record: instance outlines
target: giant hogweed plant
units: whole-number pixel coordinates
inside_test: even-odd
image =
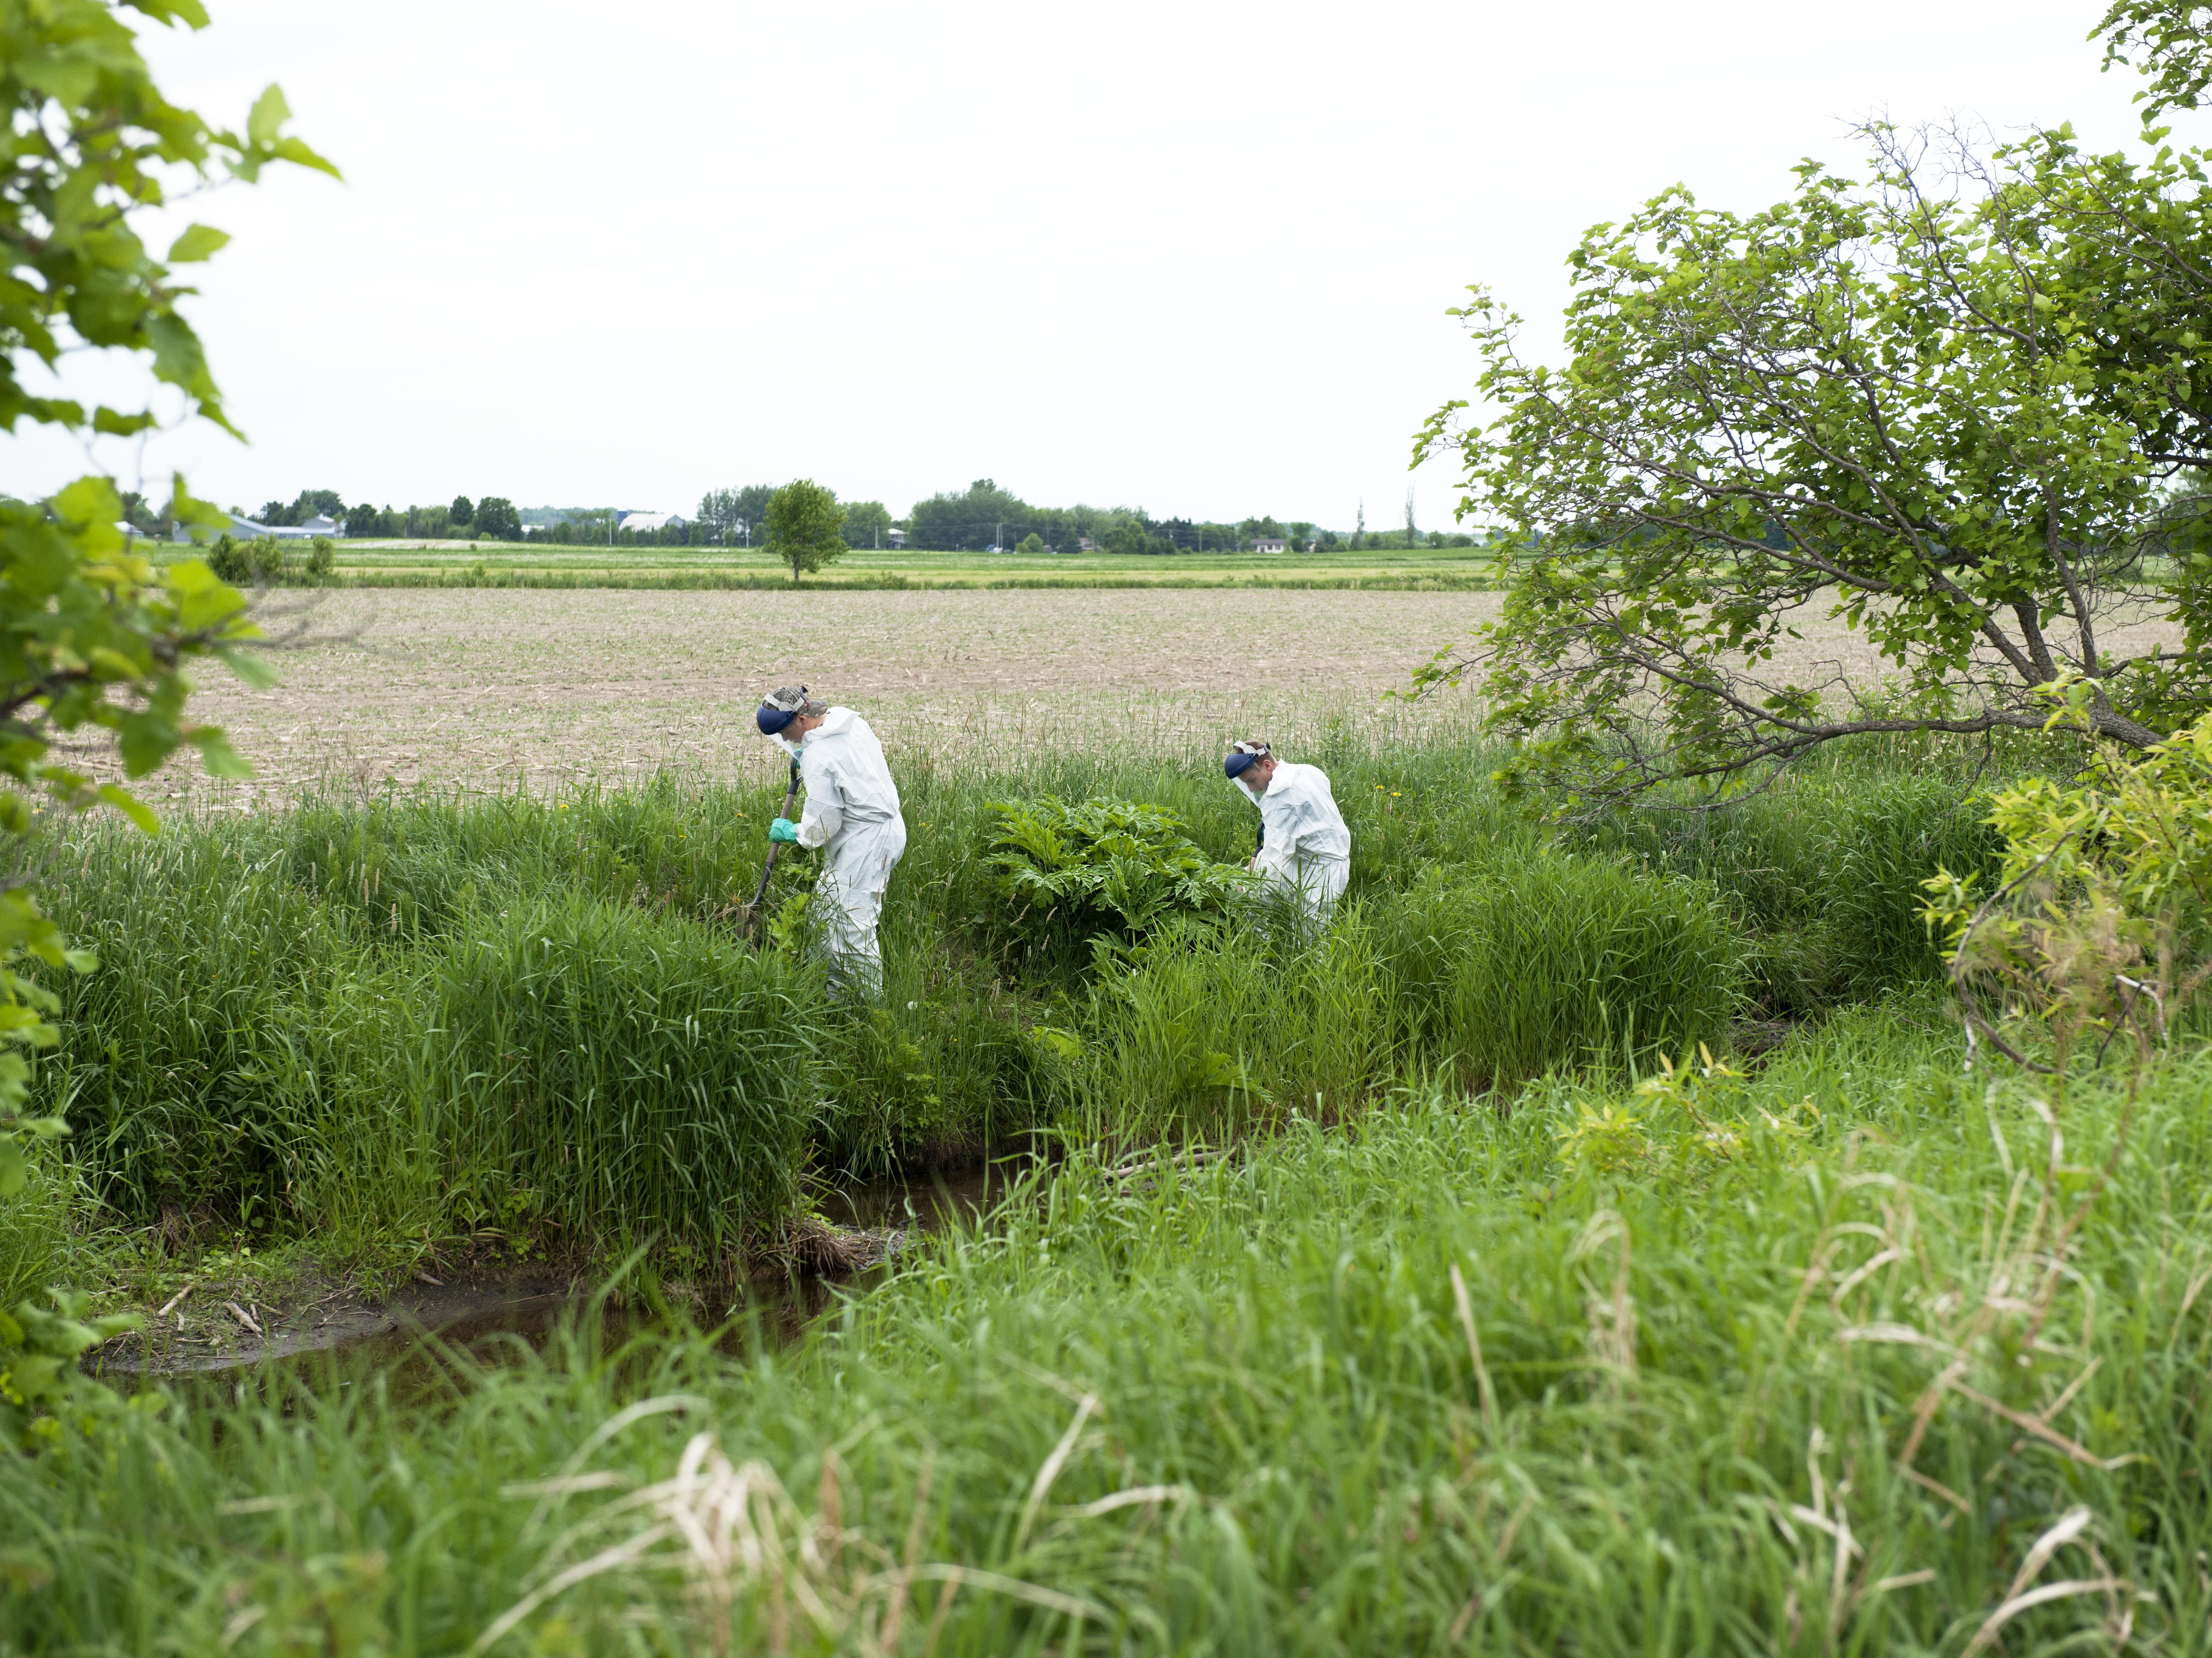
[[[1248,872],[1235,865],[1215,863],[1185,834],[1183,820],[1156,805],[1097,798],[1074,803],[1048,795],[1025,803],[993,803],[997,822],[990,836],[988,862],[1011,907],[1016,929],[1039,939],[1071,933],[1082,939],[1124,944],[1139,939],[1173,917],[1218,914],[1252,884]]]
[[[33,361],[50,380],[85,351],[122,351],[180,398],[183,410],[233,431],[198,338],[177,307],[193,290],[175,280],[174,267],[207,259],[228,240],[222,231],[193,223],[157,258],[132,228],[132,216],[170,204],[172,194],[230,179],[252,183],[273,162],[336,170],[283,128],[289,112],[276,87],[263,93],[238,133],[167,100],[153,81],[125,14],[198,29],[208,21],[197,0],[0,0],[0,100],[9,113],[0,182],[0,426],[27,421],[83,437],[138,435],[161,422],[153,408],[93,407],[27,386]],[[90,957],[71,950],[38,901],[44,870],[33,837],[47,817],[106,804],[151,832],[154,815],[120,784],[100,780],[75,756],[110,750],[125,780],[146,776],[188,744],[218,776],[246,771],[220,730],[186,717],[190,663],[211,657],[256,683],[267,671],[242,649],[258,636],[242,597],[196,559],[162,570],[134,552],[112,480],[83,477],[44,502],[0,501],[0,773],[11,786],[0,789],[0,1202],[22,1190],[27,1143],[67,1132],[59,1116],[32,1114],[27,1051],[55,1043],[57,1001],[38,971],[90,971]],[[81,1299],[57,1293],[53,1312],[27,1303],[0,1316],[0,1442],[32,1445],[60,1432],[61,1416],[94,1397],[75,1374],[75,1355],[119,1327],[116,1320],[85,1322]],[[170,511],[184,523],[218,522],[213,509],[190,499],[179,478]],[[58,739],[69,740],[69,762],[52,757]]]

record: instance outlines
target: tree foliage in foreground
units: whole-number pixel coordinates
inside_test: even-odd
[[[274,86],[256,100],[242,134],[217,128],[161,95],[121,15],[127,9],[163,24],[205,25],[198,0],[0,0],[0,97],[9,112],[9,167],[0,187],[0,422],[11,431],[24,419],[82,434],[133,434],[156,424],[156,414],[32,393],[23,383],[30,359],[58,371],[64,355],[88,348],[125,351],[183,395],[188,410],[231,429],[196,333],[178,311],[173,266],[206,259],[228,240],[221,231],[195,223],[156,258],[130,226],[133,213],[165,204],[171,183],[203,184],[220,175],[251,182],[272,161],[335,170],[282,128],[289,111]],[[0,789],[0,1201],[22,1189],[25,1141],[66,1131],[59,1117],[27,1115],[30,1071],[22,1050],[53,1044],[56,999],[36,971],[89,969],[40,909],[32,838],[44,813],[106,802],[151,830],[154,816],[117,783],[98,781],[74,755],[111,751],[126,779],[146,775],[188,744],[218,775],[245,769],[218,730],[185,717],[189,662],[213,656],[256,680],[265,671],[240,648],[256,636],[242,597],[196,559],[161,571],[133,552],[118,523],[125,506],[111,479],[88,476],[43,503],[0,503],[0,772],[12,786]],[[106,1327],[81,1321],[81,1303],[59,1296],[53,1313],[27,1305],[0,1315],[0,1444],[31,1443],[58,1429],[53,1412],[82,1397],[72,1360]],[[220,523],[221,515],[187,497],[179,479],[169,513],[177,521]],[[62,738],[72,738],[69,764],[50,758]]]
[[[1515,318],[1480,288],[1464,316],[1483,356],[1479,393],[1496,411],[1486,425],[1459,428],[1455,402],[1431,419],[1416,451],[1462,450],[1468,513],[1503,522],[1509,595],[1474,653],[1432,662],[1420,683],[1476,681],[1519,750],[1511,771],[1592,808],[1686,778],[1723,788],[1838,738],[1881,731],[2041,729],[2053,689],[2080,680],[2087,731],[2129,749],[2147,748],[2211,707],[2212,559],[2188,511],[2207,452],[2206,340],[2212,337],[2212,203],[2203,151],[2086,155],[2063,127],[1984,155],[1959,136],[1873,128],[1870,181],[1856,185],[1807,163],[1790,198],[1749,216],[1702,208],[1680,188],[1588,234],[1571,257],[1564,369],[1523,360]],[[1803,643],[1803,624],[1840,618],[1865,641],[1887,683],[1870,697],[1863,669]],[[2118,630],[2148,622],[2179,645],[2121,647]]]

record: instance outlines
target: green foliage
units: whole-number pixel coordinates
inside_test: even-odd
[[[180,389],[198,413],[229,429],[198,338],[179,312],[172,266],[207,259],[228,240],[220,230],[193,224],[156,260],[130,227],[131,215],[167,203],[167,180],[181,171],[205,182],[218,172],[250,183],[274,161],[335,170],[283,127],[289,112],[273,85],[254,104],[242,136],[213,127],[161,96],[117,8],[92,0],[0,6],[0,100],[9,112],[9,169],[0,190],[0,428],[27,419],[82,434],[132,434],[155,425],[155,415],[29,394],[21,380],[27,358],[57,372],[64,354],[84,347],[143,355],[155,380]],[[266,673],[240,649],[256,636],[240,594],[198,559],[161,571],[126,550],[123,503],[111,480],[86,477],[44,503],[0,501],[0,772],[12,786],[0,799],[0,1202],[14,1198],[25,1183],[24,1139],[55,1138],[65,1127],[58,1111],[27,1111],[28,1068],[20,1050],[54,1045],[54,994],[24,975],[30,965],[88,972],[90,956],[69,950],[38,905],[28,842],[39,804],[64,811],[104,801],[150,830],[153,815],[121,787],[48,758],[57,738],[112,744],[126,778],[142,778],[187,744],[219,774],[244,770],[219,730],[185,720],[186,663],[212,656],[260,683]],[[54,1315],[25,1306],[0,1324],[0,1368],[10,1375],[0,1432],[21,1441],[28,1416],[76,1397],[56,1376],[91,1339],[65,1298]],[[132,0],[133,9],[159,22],[205,24],[198,0]],[[167,515],[175,522],[207,522],[216,515],[187,496],[179,478]]]
[[[2212,83],[2212,38],[2209,38],[2202,8],[2190,0],[2113,0],[2090,37],[2106,40],[2105,69],[2115,63],[2134,65],[2150,77],[2150,85],[2135,93],[2135,100],[2144,103],[2143,118],[2148,122],[2171,109],[2197,109],[2206,84]]]
[[[1767,1015],[1809,1016],[1840,1001],[1870,999],[1897,985],[1936,982],[1945,972],[1943,950],[1929,936],[1922,913],[1920,882],[1941,867],[1971,874],[1994,871],[2002,843],[1985,821],[1987,805],[1961,795],[1957,763],[1919,763],[1913,751],[1882,756],[1864,748],[1855,755],[1841,750],[1795,768],[1788,783],[1712,812],[1618,814],[1575,835],[1575,841],[1714,884],[1746,944],[1749,991]]]
[[[888,531],[892,528],[892,517],[881,501],[844,502],[841,536],[846,544],[852,548],[875,548],[888,544]]]
[[[188,227],[158,260],[129,227],[128,215],[166,203],[165,179],[179,169],[205,179],[220,173],[252,183],[266,164],[284,161],[336,174],[330,163],[282,130],[289,111],[273,85],[255,102],[242,134],[216,127],[162,97],[117,8],[96,0],[46,0],[0,11],[0,101],[10,113],[9,173],[0,194],[0,247],[6,248],[0,295],[0,427],[12,430],[20,419],[125,435],[150,428],[154,415],[30,395],[21,381],[24,354],[55,370],[73,337],[94,347],[146,354],[156,380],[179,388],[201,416],[228,427],[198,338],[176,306],[191,290],[173,282],[172,266],[207,259],[229,240],[204,224]],[[131,9],[161,24],[206,25],[198,0],[135,0]]]
[[[1875,190],[1860,191],[1808,165],[1795,197],[1753,216],[1699,208],[1679,189],[1587,235],[1572,257],[1565,374],[1522,362],[1512,319],[1480,292],[1466,311],[1485,361],[1480,391],[1503,411],[1486,430],[1466,436],[1468,507],[1510,522],[1512,587],[1480,669],[1500,726],[1527,743],[1512,770],[1602,802],[1681,777],[1726,782],[1760,760],[1791,758],[1835,738],[1896,729],[2037,729],[2033,693],[2069,662],[2100,681],[2092,714],[2100,732],[2138,745],[2155,737],[2128,708],[2119,670],[2097,653],[2089,593],[2131,586],[2155,599],[2131,546],[2151,482],[2134,402],[2100,390],[2073,336],[2095,328],[2101,296],[2021,245],[2033,222],[2063,209],[2030,190],[2021,157],[1984,199],[1950,205],[1928,198],[1909,155],[1880,133]],[[1792,622],[1808,604],[1844,616],[1900,675],[1897,708],[1854,708],[1822,665],[1795,659]],[[1424,678],[1455,678],[1470,665],[1437,664]],[[1422,446],[1452,440],[1440,413]]]
[[[2075,782],[2032,776],[1992,793],[1986,821],[2003,840],[2003,856],[1985,894],[1975,872],[1942,869],[1925,880],[1927,923],[1944,935],[1970,1020],[2005,1048],[2004,1028],[2041,1026],[2063,1054],[2075,1042],[2132,1025],[2142,1039],[2163,1040],[2171,1021],[2199,1004],[2212,977],[2212,714],[2137,757],[2106,746],[2094,770]]]
[[[1133,939],[1172,916],[1218,914],[1251,884],[1242,867],[1213,862],[1183,833],[1186,824],[1171,811],[1127,800],[1096,798],[1077,803],[1047,795],[1027,802],[992,804],[996,821],[988,840],[989,867],[997,872],[999,891],[1014,908],[1006,922],[1012,931],[1039,942],[1081,943],[1103,932]]]
[[[519,512],[511,501],[502,497],[484,497],[475,505],[474,523],[476,533],[482,538],[499,542],[520,542],[523,534]]]
[[[77,1121],[70,1162],[37,1151],[29,1173],[42,1214],[85,1213],[76,1180],[123,1224],[309,1242],[328,1266],[392,1271],[428,1251],[483,1248],[590,1254],[614,1247],[632,1207],[696,1248],[738,1225],[625,1133],[692,1134],[690,1079],[740,1078],[757,1036],[769,1072],[726,1115],[740,1144],[690,1151],[750,1205],[741,1227],[773,1230],[787,1197],[756,1173],[778,1157],[828,1169],[940,1163],[1056,1129],[1130,1144],[1158,1132],[1216,1139],[1303,1111],[1352,1119],[1410,1085],[1509,1086],[1530,1075],[1607,1072],[1725,1043],[1746,996],[1805,1016],[1941,970],[1911,898],[1923,877],[1996,839],[1973,812],[1944,809],[1961,756],[1917,750],[1850,772],[1812,766],[1686,835],[1633,840],[1544,829],[1480,782],[1498,756],[1459,742],[1372,751],[1350,742],[1303,750],[1331,771],[1355,837],[1352,892],[1319,936],[1239,908],[1158,907],[1141,875],[1121,884],[1141,936],[1102,897],[1106,869],[1071,850],[1068,820],[1092,823],[1215,881],[1249,849],[1252,811],[1212,768],[1045,750],[995,774],[901,766],[911,839],[885,910],[882,1006],[841,1013],[817,1001],[804,951],[806,860],[778,864],[763,970],[799,1003],[789,1013],[706,1019],[696,1049],[651,1010],[753,972],[714,953],[725,907],[751,894],[781,780],[732,789],[675,780],[550,800],[412,795],[193,820],[150,838],[90,825],[56,858],[74,877],[56,920],[102,965],[63,983],[63,1041],[37,1058],[34,1104]],[[994,846],[1009,799],[1057,802],[1045,861]],[[590,1035],[571,1041],[555,1010],[589,1028],[628,1029],[653,1063],[632,1076]],[[14,1297],[46,1254],[0,1228],[0,1305]],[[580,1125],[528,1089],[541,1073],[610,1103]],[[1069,877],[1048,918],[1005,884]],[[556,1126],[593,1162],[532,1163]],[[781,1043],[807,1048],[805,1087],[788,1096]],[[559,983],[536,960],[531,937],[558,945]]]
[[[794,583],[805,573],[819,570],[848,550],[841,534],[844,521],[843,512],[832,491],[809,480],[800,478],[781,487],[768,500],[764,514],[766,547],[772,556],[791,566]]]
[[[2065,125],[1980,154],[1959,139],[1873,126],[1872,180],[1862,187],[1806,165],[1793,197],[1752,216],[1703,210],[1679,188],[1589,234],[1573,256],[1565,370],[1522,361],[1513,319],[1479,289],[1467,315],[1484,358],[1480,394],[1501,411],[1485,428],[1455,429],[1455,404],[1433,417],[1417,449],[1462,448],[1470,512],[1511,526],[1498,550],[1511,594],[1472,657],[1439,656],[1420,683],[1480,678],[1503,730],[1526,742],[1511,772],[1599,804],[1684,778],[1726,791],[1765,761],[1792,759],[1835,738],[1899,730],[2035,731],[2045,691],[2072,679],[2089,688],[2081,718],[2099,738],[2142,750],[2212,707],[2212,560],[2196,509],[2212,409],[2205,355],[2212,337],[2212,200],[2203,151],[2170,146],[2154,128],[2135,151],[2085,155]],[[2209,59],[2200,10],[2158,0],[2116,0],[2099,26],[2112,62],[2137,58],[2154,75],[2150,110],[2195,106]],[[1897,677],[1880,697],[1797,648],[1793,623],[1808,605],[1848,619]],[[2179,623],[2183,644],[2125,659],[2100,642],[2099,629],[2124,612]]]
[[[76,1362],[86,1351],[142,1323],[137,1315],[119,1314],[94,1318],[88,1314],[88,1296],[54,1290],[49,1309],[27,1301],[17,1304],[12,1313],[0,1312],[0,1450],[30,1451],[58,1445],[67,1431],[82,1431],[113,1416],[118,1403],[107,1389],[81,1373]]]
[[[465,495],[457,495],[448,507],[449,519],[452,525],[465,529],[472,524],[476,511],[474,504]]]

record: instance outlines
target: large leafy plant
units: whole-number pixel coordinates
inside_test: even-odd
[[[1016,930],[1038,938],[1055,936],[1139,938],[1173,916],[1217,914],[1250,884],[1243,868],[1213,862],[1187,835],[1182,819],[1156,805],[1097,797],[1074,804],[1055,795],[1021,803],[993,803],[996,820],[988,856]]]
[[[142,434],[159,423],[155,408],[92,407],[26,386],[33,360],[52,377],[83,351],[123,351],[181,398],[183,409],[232,430],[198,336],[176,307],[192,289],[174,280],[173,267],[207,259],[228,240],[219,229],[191,224],[157,258],[132,228],[132,216],[166,205],[173,186],[254,179],[274,161],[336,170],[282,128],[289,112],[274,86],[258,98],[240,133],[168,102],[154,83],[125,15],[200,28],[208,20],[197,0],[0,0],[0,99],[9,113],[0,183],[0,425],[11,432],[25,419],[87,437]],[[212,657],[258,681],[266,671],[240,648],[258,636],[242,596],[196,559],[161,570],[135,550],[112,481],[87,476],[44,502],[0,501],[0,1202],[22,1189],[26,1141],[66,1132],[60,1117],[30,1114],[28,1049],[54,1043],[56,1000],[36,971],[90,968],[40,909],[34,834],[46,816],[106,803],[150,831],[154,815],[118,782],[147,775],[188,744],[217,775],[245,771],[219,729],[186,718],[190,662]],[[113,1326],[85,1324],[65,1296],[52,1313],[27,1303],[0,1321],[0,1440],[23,1442],[80,1390],[74,1357]],[[215,523],[219,515],[188,496],[179,479],[170,512],[181,523]],[[70,764],[52,758],[57,738],[72,738]],[[88,750],[112,755],[94,768],[74,760]]]

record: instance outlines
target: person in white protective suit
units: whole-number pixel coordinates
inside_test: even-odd
[[[1224,759],[1224,773],[1258,805],[1261,817],[1260,847],[1249,867],[1261,876],[1267,889],[1294,894],[1307,917],[1314,925],[1325,926],[1348,881],[1351,839],[1349,829],[1334,801],[1328,775],[1317,767],[1279,761],[1265,742],[1255,739],[1237,743]]]
[[[822,917],[833,991],[879,993],[883,970],[877,932],[890,873],[908,844],[899,795],[878,738],[857,712],[815,700],[799,686],[779,688],[765,697],[757,714],[757,727],[797,758],[806,800],[798,823],[780,817],[770,825],[770,839],[825,853],[811,908]]]

